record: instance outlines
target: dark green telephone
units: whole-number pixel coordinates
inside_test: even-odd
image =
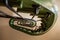
[[[43,34],[47,32],[55,22],[57,17],[57,12],[55,7],[53,3],[52,0],[1,0],[0,5],[4,6],[5,5],[9,9],[14,12],[14,13],[17,14],[19,17],[13,17],[14,16],[6,15],[6,16],[2,16],[2,15],[0,15],[1,17],[5,17],[5,18],[11,18],[9,22],[10,27],[12,27],[14,29],[18,30],[31,35],[40,35],[40,34]],[[17,11],[14,10],[12,7],[16,7],[17,8]],[[26,14],[26,16],[22,16]],[[31,16],[31,18],[29,16]],[[21,15],[21,14],[23,14]],[[28,15],[30,15],[28,16]],[[21,12],[21,13],[20,12]],[[20,13],[20,14],[19,14]]]

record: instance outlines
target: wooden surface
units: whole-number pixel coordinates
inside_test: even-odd
[[[58,18],[55,24],[50,31],[49,31],[43,35],[36,36],[32,36],[19,31],[12,29],[9,25],[9,19],[5,18],[0,18],[0,40],[60,40],[60,0],[56,0],[55,2],[58,7],[59,11],[58,9]],[[0,10],[1,10],[7,13],[7,14],[10,13],[9,15],[12,15],[12,12],[10,11],[5,7],[0,6]]]

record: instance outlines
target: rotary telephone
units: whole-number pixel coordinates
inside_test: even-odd
[[[7,15],[7,14],[0,11],[1,14],[4,14],[2,15],[0,15],[0,17],[9,18],[10,18],[9,23],[10,27],[16,30],[21,31],[28,34],[33,35],[40,35],[46,33],[52,26],[55,22],[57,17],[57,12],[55,7],[52,1],[53,0],[0,0],[0,5],[2,6],[6,6],[6,7],[17,15],[19,16],[19,17]],[[17,9],[17,11],[14,10],[13,7],[16,7]],[[26,15],[26,16],[25,17],[25,15]],[[28,15],[29,15],[29,16],[28,17]]]

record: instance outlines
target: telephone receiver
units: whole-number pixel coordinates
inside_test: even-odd
[[[45,33],[49,31],[47,30],[50,30],[55,23],[57,18],[57,11],[52,1],[53,0],[1,0],[0,5],[5,6],[10,10],[15,13],[15,14],[19,16],[20,17],[16,17],[8,15],[2,12],[0,12],[1,13],[3,13],[3,15],[0,15],[0,17],[9,18],[10,18],[9,23],[10,27],[16,30],[21,31],[27,34],[34,35],[38,35],[45,34]],[[16,7],[17,9],[17,11],[14,10],[13,7]],[[29,17],[30,15],[31,17],[32,18]],[[25,15],[27,16],[22,16]],[[21,12],[21,13],[20,14],[20,12]],[[4,17],[4,15],[5,15],[5,16]],[[29,15],[29,16],[28,17],[28,15]],[[21,14],[22,14],[22,15],[21,15]]]

